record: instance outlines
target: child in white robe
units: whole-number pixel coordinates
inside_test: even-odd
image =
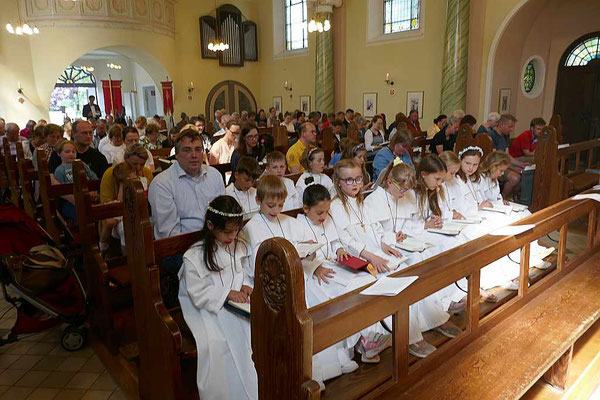
[[[296,191],[297,189],[299,199],[303,199],[303,193],[307,186],[314,184],[321,184],[329,191],[332,197],[336,194],[331,178],[325,174],[323,172],[325,164],[324,157],[324,152],[321,148],[310,146],[305,149],[300,160],[300,164],[304,167],[306,171],[300,175],[296,183]]]
[[[224,306],[228,300],[240,303],[249,303],[252,290],[249,278],[246,274],[249,252],[244,242],[236,237],[242,224],[243,210],[232,196],[219,196],[209,204],[200,240],[184,254],[183,268],[179,270],[179,299],[184,318],[194,336],[198,353],[197,362],[197,382],[200,399],[258,399],[258,387],[257,376],[251,356],[250,323],[249,319],[231,311]]]
[[[254,158],[245,156],[240,158],[236,166],[235,177],[235,181],[226,187],[225,194],[229,195],[235,198],[244,209],[244,213],[248,214],[258,210],[258,205],[256,202],[256,189],[253,187],[256,181],[260,177],[261,171],[258,163]]]
[[[256,201],[259,205],[259,212],[250,219],[243,229],[242,236],[246,238],[251,248],[252,254],[250,266],[254,266],[256,257],[260,244],[268,238],[281,237],[295,245],[307,241],[304,229],[300,221],[285,214],[281,213],[287,196],[286,188],[280,178],[270,175],[261,177],[258,184]],[[333,346],[314,356],[313,369],[313,378],[324,388],[323,381],[338,376],[344,372],[352,372],[357,366],[351,361],[347,350]],[[304,270],[305,292],[307,307],[311,307],[328,300],[322,290],[318,289],[318,283],[312,279],[314,273],[321,274],[324,268],[313,262],[302,260]],[[254,277],[254,268],[250,268],[249,274],[253,287]]]
[[[461,187],[458,182],[456,175],[461,165],[460,160],[456,154],[452,151],[444,151],[439,156],[446,166],[447,170],[442,187],[444,190],[445,196],[444,200],[448,209],[452,210],[453,214],[453,219],[465,219],[464,215],[457,210],[463,205],[461,201],[462,193]]]
[[[301,199],[298,194],[294,183],[292,180],[284,176],[287,170],[286,158],[284,154],[278,151],[270,152],[266,157],[266,164],[265,171],[263,176],[270,175],[274,175],[281,178],[286,188],[287,196],[285,200],[283,211],[297,209],[301,207]]]
[[[408,236],[403,230],[406,221],[411,208],[405,201],[405,194],[411,190],[415,182],[415,170],[409,165],[402,162],[400,158],[397,158],[381,172],[379,180],[380,184],[375,191],[366,198],[365,204],[373,222],[379,224],[384,232],[383,240],[387,245],[393,246],[406,240]],[[435,293],[411,305],[410,312],[411,335],[409,342],[409,350],[411,354],[420,357],[424,357],[435,351],[435,347],[425,341],[420,333],[436,328],[443,334],[451,332],[448,336],[452,337],[459,331],[457,327],[448,322],[449,315],[437,306],[441,301],[439,294]],[[410,259],[409,264],[414,264],[436,254],[440,251],[434,248],[418,252],[407,252],[403,253]],[[417,334],[412,333],[416,328]]]

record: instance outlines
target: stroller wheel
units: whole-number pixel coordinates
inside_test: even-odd
[[[68,351],[75,351],[79,350],[84,347],[86,339],[86,332],[84,327],[77,326],[73,325],[69,325],[64,331],[61,340],[61,344],[64,349]]]

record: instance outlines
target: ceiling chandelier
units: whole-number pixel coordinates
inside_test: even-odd
[[[111,63],[107,63],[109,64],[106,64],[108,68],[118,70],[122,69],[122,66],[118,64]]]
[[[324,16],[323,14],[318,14],[310,20],[308,24],[308,33],[318,32],[320,33],[329,31],[331,28],[331,23],[326,13]]]
[[[214,52],[223,51],[229,49],[229,44],[223,42],[216,38],[214,38],[214,39],[210,41],[208,45],[208,49]]]
[[[20,16],[20,10],[19,1],[17,1],[17,9],[19,17],[19,23],[14,26],[9,21],[5,27],[8,33],[20,36],[25,35],[36,35],[40,33],[39,29],[35,24],[32,28],[28,23],[21,23]]]

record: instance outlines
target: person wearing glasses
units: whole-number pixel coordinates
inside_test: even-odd
[[[189,232],[202,230],[204,224],[204,220],[208,204],[217,197],[225,194],[224,182],[220,173],[214,168],[203,164],[204,150],[201,136],[195,129],[189,128],[180,132],[175,141],[176,158],[177,162],[165,171],[157,175],[150,185],[148,199],[153,211],[152,220],[154,231],[154,237],[158,239],[174,236]]]

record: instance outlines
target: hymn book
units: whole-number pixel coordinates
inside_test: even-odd
[[[423,242],[411,237],[407,237],[401,242],[397,242],[395,245],[396,248],[407,251],[412,252],[421,252],[428,248],[433,247],[433,245],[429,243]]]
[[[250,308],[250,303],[244,303],[234,302],[230,300],[228,300],[225,304],[224,306],[230,311],[237,314],[247,318],[250,318],[251,313]]]
[[[483,220],[483,218],[479,217],[468,217],[470,218],[458,219],[453,219],[452,221],[453,223],[464,224],[478,224],[482,222]]]
[[[427,231],[429,232],[442,234],[446,235],[453,236],[460,234],[460,233],[464,227],[464,225],[459,224],[451,222],[444,222],[443,227],[438,229],[439,228],[428,228]]]
[[[507,214],[505,215],[510,215],[513,209],[513,207],[509,205],[499,204],[493,204],[493,206],[491,207],[483,207],[482,210],[497,212]]]
[[[296,245],[296,249],[300,258],[305,258],[313,254],[318,250],[324,246],[324,244],[314,243],[300,243]]]

